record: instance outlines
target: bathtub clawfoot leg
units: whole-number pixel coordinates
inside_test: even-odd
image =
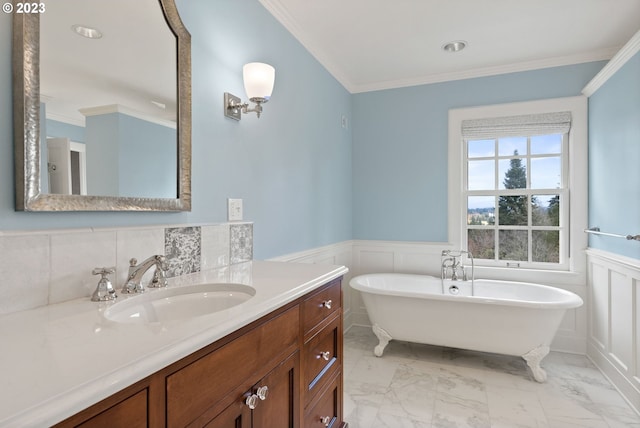
[[[536,348],[535,348],[524,355],[522,357],[527,363],[531,370],[534,378],[536,381],[542,383],[546,381],[547,377],[546,371],[541,368],[540,364],[543,358],[549,353],[550,349],[547,345],[542,345]]]
[[[382,356],[385,348],[389,342],[392,338],[386,331],[381,328],[375,323],[372,327],[374,333],[378,339],[379,343],[374,349],[374,354],[378,357]]]

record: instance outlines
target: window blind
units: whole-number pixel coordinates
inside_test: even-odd
[[[571,112],[556,112],[550,113],[491,118],[462,120],[462,137],[466,140],[505,137],[514,136],[526,136],[533,135],[552,134],[556,133],[563,134],[569,131],[571,124]]]

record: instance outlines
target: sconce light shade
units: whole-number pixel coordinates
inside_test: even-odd
[[[246,64],[243,67],[243,78],[245,90],[248,97],[252,102],[266,103],[269,100],[273,90],[275,78],[275,68],[268,64],[255,62]]]
[[[270,65],[263,63],[254,62],[243,65],[243,78],[245,90],[248,97],[251,102],[255,103],[255,107],[249,108],[249,103],[242,103],[240,98],[232,94],[224,92],[224,115],[237,121],[241,120],[241,114],[246,114],[254,111],[259,119],[263,110],[262,104],[268,102],[271,96],[274,85],[275,77],[275,69]]]

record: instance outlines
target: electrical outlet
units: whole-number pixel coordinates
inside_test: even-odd
[[[236,199],[228,198],[228,221],[243,221],[243,199]]]

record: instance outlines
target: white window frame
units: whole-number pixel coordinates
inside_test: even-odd
[[[523,273],[531,280],[543,279],[546,272],[577,274],[584,274],[586,270],[586,263],[584,251],[587,245],[587,238],[583,230],[587,227],[588,193],[588,181],[587,98],[583,96],[572,97],[455,109],[449,110],[448,175],[448,208],[449,216],[448,235],[449,245],[455,248],[466,248],[467,244],[466,239],[467,205],[465,184],[466,162],[465,143],[462,136],[461,129],[463,120],[560,112],[569,111],[573,119],[566,146],[567,150],[564,162],[569,164],[568,173],[562,178],[566,181],[565,204],[568,199],[568,221],[566,222],[568,242],[564,242],[565,252],[560,264],[543,266],[537,263],[537,269],[529,269],[530,265],[522,263],[520,267],[506,266],[506,260],[499,263],[489,263],[485,266],[478,266],[478,270],[486,276],[504,276],[505,272],[517,272],[520,279]]]
[[[531,160],[548,157],[550,155],[531,155],[530,140],[531,135],[527,135],[527,154],[504,156],[497,156],[498,145],[496,143],[496,152],[494,156],[485,159],[491,160],[500,159],[508,160],[518,158],[523,159],[527,173],[526,177],[527,183],[526,189],[503,189],[499,188],[500,172],[496,163],[494,174],[495,188],[490,190],[468,190],[464,183],[468,183],[468,141],[478,140],[463,139],[463,197],[461,210],[468,214],[468,196],[484,195],[493,197],[497,199],[504,195],[526,195],[528,202],[528,224],[520,226],[501,226],[497,224],[488,228],[493,230],[495,234],[495,243],[499,246],[499,230],[516,230],[527,231],[528,237],[528,255],[532,258],[532,230],[558,230],[560,239],[559,263],[547,263],[524,260],[476,259],[476,265],[497,266],[513,266],[537,269],[553,269],[568,270],[569,241],[568,243],[569,205],[568,173],[569,169],[568,150],[568,133],[562,134],[562,136],[561,151],[561,173],[562,181],[559,189],[543,189],[531,188]],[[532,226],[532,214],[530,199],[535,195],[560,195],[560,221],[558,227]],[[462,235],[464,242],[464,249],[468,250],[466,238],[469,229],[486,229],[484,228],[470,227],[464,221]],[[496,207],[496,218],[499,218],[497,204]],[[485,158],[471,158],[474,160],[484,160]],[[501,136],[496,136],[494,140],[499,140]]]

